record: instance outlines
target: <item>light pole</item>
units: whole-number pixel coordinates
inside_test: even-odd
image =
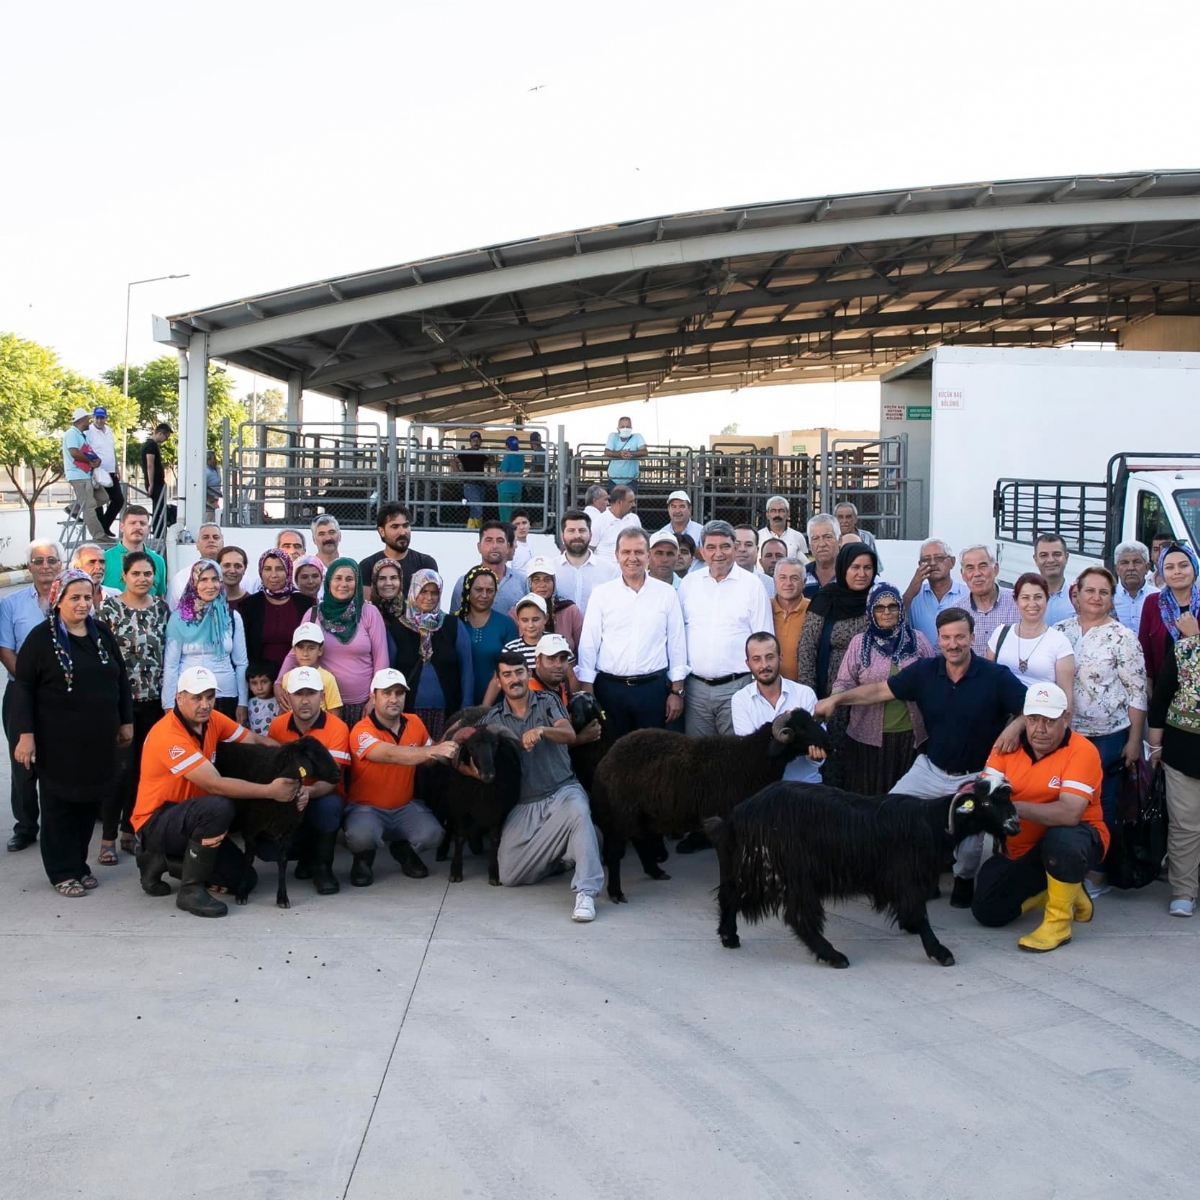
[[[131,290],[133,286],[166,280],[190,277],[187,273],[183,274],[174,274],[132,281],[127,284],[127,296],[123,369],[123,381],[122,392],[124,396],[128,398],[128,365]]]

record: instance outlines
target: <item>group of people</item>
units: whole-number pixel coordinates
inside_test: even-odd
[[[504,831],[502,882],[529,882],[564,856],[575,862],[576,920],[591,920],[601,873],[593,829],[567,751],[578,737],[565,713],[572,691],[594,691],[614,737],[650,727],[699,734],[744,734],[796,706],[825,720],[832,750],[789,764],[787,778],[827,782],[863,794],[950,795],[985,772],[1012,784],[1023,830],[1002,855],[971,841],[958,848],[952,901],[988,924],[1004,924],[1038,900],[1045,920],[1022,944],[1052,950],[1108,888],[1104,867],[1121,771],[1149,754],[1163,763],[1170,816],[1170,913],[1193,914],[1200,864],[1200,596],[1195,552],[1169,540],[1152,554],[1137,541],[1118,547],[1116,573],[1090,566],[1068,584],[1068,550],[1056,533],[1037,538],[1034,571],[1003,590],[992,550],[979,543],[957,553],[936,538],[923,545],[915,575],[903,586],[881,580],[878,551],[848,502],[793,529],[788,499],[771,497],[762,527],[693,521],[688,493],[672,493],[664,528],[643,530],[629,483],[616,482],[560,516],[558,554],[516,557],[521,542],[510,522],[479,521],[476,563],[447,589],[434,559],[413,547],[410,511],[385,503],[376,515],[381,550],[360,562],[341,555],[337,519],[319,515],[308,532],[285,528],[249,574],[247,556],[211,524],[198,530],[199,559],[168,580],[162,560],[145,548],[146,510],[132,505],[121,514],[121,541],[106,551],[84,545],[67,564],[56,545],[31,546],[32,585],[0,602],[0,659],[10,673],[3,714],[13,756],[14,851],[39,837],[49,880],[64,895],[81,896],[97,884],[86,858],[92,821],[103,817],[99,864],[112,865],[140,831],[143,887],[155,894],[160,860],[196,848],[197,865],[178,903],[209,916],[221,905],[200,884],[232,886],[239,859],[225,841],[234,800],[264,786],[219,779],[210,758],[217,741],[318,736],[346,768],[341,788],[302,785],[308,832],[299,869],[322,894],[338,890],[332,851],[340,828],[354,857],[352,884],[371,883],[377,846],[386,844],[406,875],[426,874],[421,855],[442,833],[415,790],[417,766],[456,755],[445,734],[448,715],[475,704],[519,736],[527,752],[521,806]],[[698,830],[677,843],[682,854],[707,846]],[[276,780],[270,798],[294,799],[298,785]],[[77,771],[81,746],[96,770]]]

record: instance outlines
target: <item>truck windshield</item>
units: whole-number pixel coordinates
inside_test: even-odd
[[[1200,545],[1200,489],[1181,489],[1174,492],[1175,500],[1188,532],[1190,542],[1192,546]]]

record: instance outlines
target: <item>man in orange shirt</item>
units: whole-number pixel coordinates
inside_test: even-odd
[[[220,776],[213,763],[219,741],[274,745],[270,739],[252,733],[214,708],[218,680],[206,667],[193,667],[181,672],[176,687],[175,706],[152,727],[144,743],[137,796],[131,822],[139,837],[138,863],[143,891],[152,896],[170,895],[170,886],[160,878],[168,868],[167,856],[183,856],[181,886],[176,898],[177,907],[200,917],[225,916],[228,906],[208,894],[209,883],[233,890],[242,879],[244,858],[241,849],[225,843],[237,799],[265,799],[288,803],[297,797],[298,780],[278,778],[265,785]]]
[[[297,667],[287,674],[284,687],[291,701],[291,712],[277,715],[268,727],[268,736],[281,745],[309,735],[326,747],[343,773],[342,782],[336,785],[323,782],[310,783],[303,789],[308,796],[301,833],[301,850],[295,873],[297,878],[311,878],[317,895],[337,894],[341,888],[333,872],[333,859],[344,806],[345,774],[350,764],[349,729],[343,721],[323,710],[325,683],[318,669],[311,667]],[[259,856],[272,861],[265,847],[259,847]]]
[[[406,876],[423,879],[429,873],[417,850],[437,846],[443,835],[443,828],[424,803],[413,799],[415,768],[436,759],[455,760],[458,750],[451,741],[433,745],[425,726],[417,716],[403,713],[409,688],[403,673],[388,667],[375,673],[370,688],[375,711],[358,722],[350,732],[352,764],[345,821],[346,842],[354,857],[350,880],[352,886],[365,887],[373,883],[373,866],[378,844],[382,839]]]
[[[1017,942],[1024,950],[1047,952],[1071,940],[1072,920],[1089,921],[1094,909],[1082,886],[1085,875],[1105,858],[1110,838],[1102,818],[1100,796],[1103,774],[1098,752],[1089,740],[1069,729],[1068,698],[1054,683],[1036,683],[1028,689],[1024,707],[1025,727],[1019,746],[1010,753],[991,752],[984,774],[1001,775],[1012,786],[1012,798],[1022,823],[1020,833],[1007,841],[1006,852],[986,860],[976,876],[972,913],[983,926],[1004,926],[1028,910],[1045,907],[1041,926]]]

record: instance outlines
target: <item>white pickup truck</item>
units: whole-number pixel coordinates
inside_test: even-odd
[[[1194,546],[1200,545],[1200,453],[1124,452],[1109,459],[1105,482],[1001,478],[994,490],[993,509],[1001,580],[1011,584],[1023,572],[1034,570],[1033,555],[1034,538],[1041,532],[1058,532],[1071,555],[1066,577],[1073,579],[1089,563],[1112,567],[1115,549],[1122,541],[1137,539],[1149,547],[1154,536],[1165,533]]]

